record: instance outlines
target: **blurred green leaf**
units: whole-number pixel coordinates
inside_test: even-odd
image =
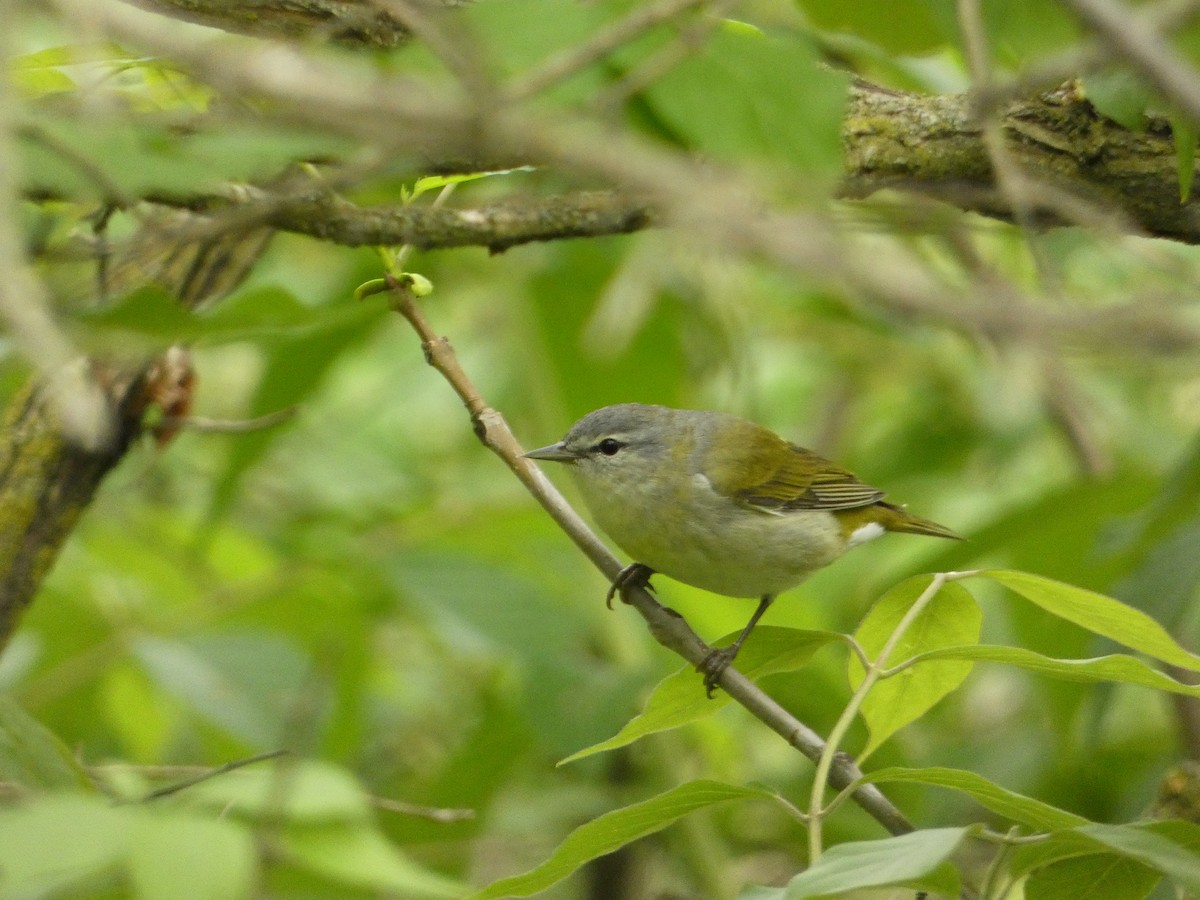
[[[134,642],[133,651],[147,673],[164,689],[187,702],[192,708],[254,749],[274,749],[282,733],[287,713],[285,699],[302,683],[307,661],[285,635],[261,633],[220,635],[181,641],[144,636]]]
[[[219,775],[187,788],[179,795],[189,802],[253,819],[317,825],[367,822],[371,815],[370,798],[356,778],[341,767],[322,761],[285,758],[273,763],[257,764]]]
[[[92,787],[90,781],[68,749],[59,738],[29,715],[9,696],[0,694],[0,780],[19,788],[34,791],[69,788],[84,789]]]
[[[830,847],[818,861],[790,881],[784,894],[785,900],[793,900],[839,894],[864,888],[902,884],[953,895],[959,890],[957,873],[945,864],[972,830],[968,828],[941,828],[918,831],[900,836],[871,841],[849,842]]]
[[[637,839],[661,830],[690,812],[735,799],[773,797],[769,792],[758,788],[742,787],[701,779],[681,785],[645,801],[607,813],[575,829],[540,866],[522,875],[500,880],[471,896],[471,900],[485,900],[509,896],[524,897],[539,892],[563,879],[588,861],[612,852]]]
[[[111,880],[113,873],[119,871],[128,848],[132,823],[137,813],[127,808],[113,806],[110,801],[99,797],[65,793],[38,798],[21,806],[0,809],[0,885],[7,897],[30,897],[51,895],[58,892],[69,893],[72,886]]]
[[[1144,613],[1104,595],[1026,572],[990,570],[979,573],[998,582],[1050,613],[1093,632],[1162,661],[1187,669],[1200,670],[1200,657],[1186,651],[1155,621]]]
[[[185,896],[199,900],[232,900],[250,896],[257,869],[256,852],[253,835],[238,823],[175,812],[139,816],[130,832],[129,868],[133,888],[139,900],[171,900]]]
[[[688,55],[680,64],[644,92],[646,102],[693,148],[725,161],[745,158],[747,154],[786,165],[790,172],[802,172],[810,185],[833,180],[842,169],[840,125],[847,98],[847,76],[819,65],[814,49],[800,34],[776,37],[728,25],[719,28],[697,53]]]
[[[572,754],[559,762],[559,766],[602,752],[625,746],[647,735],[683,726],[713,714],[730,703],[729,697],[723,691],[709,698],[705,695],[701,678],[691,666],[684,666],[657,684],[646,702],[642,712],[631,720],[614,737]],[[769,674],[794,670],[803,667],[815,652],[827,644],[839,640],[839,636],[833,633],[805,631],[774,626],[758,626],[737,657],[737,669],[750,679],[756,680]],[[717,642],[719,646],[736,637],[735,633]]]
[[[994,813],[1038,830],[1050,830],[1067,828],[1088,823],[1086,819],[1038,800],[1006,789],[971,771],[940,767],[918,768],[891,767],[870,772],[857,783],[916,783],[946,788],[966,794]]]
[[[947,42],[947,36],[940,27],[941,20],[933,14],[929,0],[862,0],[849,4],[842,0],[797,0],[798,4],[818,28],[854,34],[873,42],[893,54],[921,54],[933,52]]]
[[[331,825],[292,825],[279,834],[280,850],[296,865],[315,872],[343,885],[383,892],[408,898],[461,898],[466,891],[466,887],[416,864],[394,847],[374,828],[365,823]]]
[[[344,305],[335,311],[329,310],[315,319],[312,327],[278,332],[263,344],[263,368],[249,415],[263,415],[301,404],[314,393],[328,372],[342,356],[352,351],[374,330],[380,318],[388,314],[385,305],[364,303],[356,305]],[[225,512],[236,497],[242,476],[263,457],[271,446],[288,427],[284,425],[255,431],[235,436],[225,467],[216,480],[210,517],[215,519]],[[292,300],[292,309],[299,308],[298,301]]]
[[[1195,174],[1196,151],[1198,136],[1196,127],[1188,117],[1179,114],[1171,115],[1171,126],[1175,143],[1177,168],[1180,190],[1180,204],[1186,204],[1190,197]]]
[[[965,680],[972,667],[971,661],[956,659],[917,663],[876,682],[862,704],[861,713],[870,731],[870,739],[861,756],[869,755],[898,730],[918,718]],[[983,615],[971,594],[957,583],[946,583],[911,624],[883,665],[888,669],[939,648],[978,641]],[[906,580],[889,591],[874,605],[857,630],[855,637],[869,659],[875,659],[887,643],[901,621],[930,583],[928,576],[918,576]],[[848,672],[851,688],[857,690],[866,674],[857,656],[850,656]]]
[[[1013,69],[1019,69],[1046,55],[1067,50],[1077,45],[1082,30],[1075,17],[1056,0],[983,0],[983,14],[986,37],[993,57],[1000,63]],[[952,8],[952,4],[933,1],[933,5],[944,10]]]
[[[1117,68],[1088,74],[1083,81],[1086,96],[1098,112],[1131,131],[1142,132],[1146,125],[1146,112],[1152,96],[1144,81],[1127,69]]]
[[[276,176],[297,161],[321,158],[345,152],[346,144],[332,135],[283,129],[257,130],[237,120],[225,119],[219,131],[201,132],[185,136],[175,128],[129,117],[116,129],[110,119],[58,114],[43,108],[24,122],[17,143],[26,190],[75,199],[137,199],[154,193],[178,195],[194,192],[213,192],[229,182],[247,182]]]

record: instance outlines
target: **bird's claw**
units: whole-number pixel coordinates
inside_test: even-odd
[[[735,657],[737,650],[732,647],[711,649],[701,662],[697,665],[696,670],[704,675],[703,681],[707,697],[712,700],[716,688],[720,679]]]
[[[650,576],[654,574],[654,570],[643,564],[635,562],[623,568],[612,582],[606,594],[606,606],[612,610],[612,602],[615,596],[620,596],[622,602],[629,603],[628,593],[637,588],[645,588],[653,592],[654,588],[649,581]]]

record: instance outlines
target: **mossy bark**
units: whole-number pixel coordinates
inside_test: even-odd
[[[90,449],[82,447],[64,431],[59,413],[60,399],[47,384],[28,388],[13,401],[0,427],[0,650],[7,642],[84,508],[88,505],[102,479],[119,462],[140,430],[147,397],[144,374],[126,375],[94,365],[92,372],[103,388],[111,411],[111,431],[101,447]]]
[[[889,187],[936,197],[962,208],[1005,219],[1025,217],[1040,224],[1105,224],[1190,243],[1200,242],[1200,201],[1182,198],[1175,141],[1169,122],[1161,117],[1146,117],[1142,131],[1131,131],[1100,115],[1074,83],[1009,105],[997,114],[1004,145],[1022,176],[1054,190],[1025,197],[1026,209],[1014,210],[1011,198],[997,187],[983,132],[966,95],[928,96],[888,90],[861,82],[854,86],[842,130],[847,169],[841,195],[857,199]]]

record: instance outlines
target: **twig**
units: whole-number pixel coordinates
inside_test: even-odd
[[[223,774],[257,763],[281,757],[287,755],[289,751],[285,749],[277,749],[252,756],[247,758],[231,761],[217,768],[208,770],[193,777],[169,786],[157,789],[141,797],[137,802],[145,803],[171,795]]]
[[[294,418],[300,410],[300,406],[290,406],[257,417],[241,420],[227,420],[193,416],[179,416],[165,417],[160,424],[165,427],[187,429],[207,433],[222,433],[241,434],[270,428]]]
[[[467,808],[445,808],[435,807],[378,797],[371,797],[371,804],[381,810],[428,819],[440,823],[449,823],[473,820],[476,816],[476,810]]]
[[[522,457],[523,449],[500,414],[486,403],[460,365],[448,340],[435,334],[406,285],[393,281],[393,308],[403,316],[419,336],[426,360],[446,379],[469,412],[475,432],[483,444],[497,454],[574,543],[608,580],[614,579],[622,566],[534,463]],[[821,738],[731,666],[725,670],[718,682],[728,695],[814,763],[821,759],[826,747]],[[644,588],[627,592],[630,603],[646,621],[655,640],[696,666],[707,656],[709,648],[681,617],[663,607]],[[873,784],[856,789],[853,799],[892,834],[902,834],[914,830],[907,818]],[[841,790],[849,785],[861,774],[853,761],[839,757],[828,762],[828,782]]]
[[[810,866],[819,859],[823,851],[822,824],[827,811],[822,808],[826,786],[832,782],[831,771],[840,758],[839,747],[867,695],[882,675],[888,659],[907,630],[947,582],[963,577],[964,573],[938,573],[902,618],[875,659],[864,669],[864,677],[829,734],[828,740],[817,763],[808,812],[808,837]]]
[[[536,95],[569,77],[647,31],[678,16],[692,7],[701,5],[708,0],[660,0],[660,2],[636,7],[629,15],[599,31],[585,42],[568,48],[546,60],[543,64],[514,83],[505,94],[513,101],[521,101]]]

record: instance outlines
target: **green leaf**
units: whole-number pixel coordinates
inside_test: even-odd
[[[856,783],[918,783],[951,789],[970,796],[987,809],[1006,818],[1042,831],[1057,830],[1087,824],[1087,819],[1043,802],[1006,789],[973,772],[943,767],[919,768],[891,767],[869,773]]]
[[[898,730],[918,718],[959,685],[969,674],[973,664],[967,660],[954,659],[918,663],[876,683],[862,704],[861,712],[870,732],[870,739],[861,756],[869,755]],[[960,585],[948,582],[924,608],[899,641],[885,665],[889,667],[934,649],[978,641],[983,616],[973,597]],[[890,590],[879,600],[863,620],[855,636],[868,657],[874,659],[883,649],[901,620],[930,583],[929,576],[918,576],[906,580]],[[856,655],[849,660],[849,680],[854,690],[862,683],[865,672]]]
[[[1003,663],[1066,681],[1089,683],[1110,682],[1133,684],[1171,693],[1200,697],[1200,686],[1183,683],[1152,667],[1139,658],[1123,654],[1113,654],[1102,657],[1083,659],[1061,659],[1049,657],[1023,648],[988,645],[966,645],[935,650],[919,655],[917,659],[964,659]]]
[[[849,3],[844,0],[798,0],[798,4],[817,27],[837,32],[844,32],[860,36],[895,54],[908,55],[928,55],[946,43],[947,36],[939,26],[939,20],[932,14],[928,0],[859,0]]]
[[[138,900],[169,900],[185,896],[199,900],[222,900],[249,896],[256,875],[257,859],[253,836],[245,827],[234,822],[177,813],[151,814],[140,816],[132,829],[128,862],[132,881]]]
[[[1175,147],[1177,172],[1180,188],[1180,201],[1183,205],[1188,201],[1194,179],[1197,142],[1197,128],[1187,115],[1173,114],[1170,118]]]
[[[78,199],[110,199],[113,192],[124,198],[137,198],[158,192],[179,196],[188,193],[214,191],[231,181],[251,182],[274,176],[296,161],[337,155],[347,149],[345,143],[328,135],[284,129],[256,131],[253,127],[226,121],[220,132],[199,132],[186,136],[168,125],[129,118],[115,127],[111,117],[66,116],[41,110],[22,124],[17,144],[27,189]]]
[[[729,697],[722,691],[710,699],[705,696],[701,679],[692,666],[685,666],[663,679],[653,690],[641,713],[632,719],[613,737],[572,754],[561,761],[559,765],[627,745],[647,735],[680,727],[711,715],[728,705]],[[774,626],[759,626],[738,655],[736,668],[753,681],[770,674],[794,670],[804,666],[818,649],[840,638],[832,632],[805,631]],[[717,643],[722,644],[736,637],[736,633]]]
[[[55,735],[26,713],[16,702],[6,695],[0,695],[0,779],[17,787],[32,790],[71,788],[86,789],[91,787],[91,783],[68,749]]]
[[[294,864],[346,885],[412,898],[456,898],[465,895],[467,888],[463,885],[429,870],[412,861],[391,844],[376,828],[364,824],[288,827],[279,836],[279,847]]]
[[[215,777],[188,788],[182,794],[188,801],[254,819],[273,820],[283,819],[310,824],[366,822],[372,816],[369,796],[354,776],[338,766],[315,760],[298,760],[285,758],[275,762],[247,767]]]
[[[60,794],[40,798],[22,806],[0,810],[0,872],[3,876],[2,886],[6,897],[37,897],[68,889],[72,884],[116,870],[123,860],[128,844],[131,821],[137,812],[116,806],[101,798],[76,794]]]
[[[948,867],[942,868],[972,829],[962,827],[924,830],[901,836],[872,841],[850,842],[831,847],[812,867],[793,878],[787,885],[785,900],[801,900],[866,888],[900,884],[911,885],[952,895],[958,892],[958,874]]]
[[[1050,613],[1109,639],[1167,663],[1191,670],[1200,670],[1200,657],[1190,653],[1177,643],[1161,625],[1141,611],[1101,594],[1026,572],[1006,570],[990,570],[979,573],[1004,585]]]
[[[1200,844],[1200,826],[1179,822],[1158,823],[1117,825],[1094,824],[1078,828],[1077,832],[1096,842],[1125,856],[1146,864],[1169,876],[1188,891],[1200,891]]]
[[[1084,78],[1085,96],[1100,113],[1130,131],[1141,132],[1146,128],[1146,111],[1152,95],[1143,81],[1129,70],[1119,68],[1092,73]]]
[[[725,161],[743,161],[752,156],[786,165],[791,172],[803,172],[808,179],[825,176],[831,182],[840,173],[842,162],[840,128],[847,97],[847,77],[820,65],[813,47],[797,33],[783,39],[733,25],[719,28],[705,44],[644,92],[646,101],[668,125],[692,147]]]
[[[661,830],[688,813],[729,800],[774,796],[763,789],[731,785],[709,780],[698,780],[674,788],[645,801],[605,814],[583,825],[571,832],[544,863],[524,874],[497,881],[472,896],[470,900],[482,900],[512,896],[524,897],[545,889],[566,877],[591,860],[612,852],[637,839]]]
[[[1024,884],[1024,900],[1077,900],[1083,896],[1091,900],[1143,900],[1161,880],[1161,874],[1136,861],[1116,855],[1095,854],[1058,861],[1035,871]]]
[[[306,670],[306,660],[284,634],[264,633],[254,634],[228,634],[182,640],[170,640],[146,635],[133,642],[134,653],[148,675],[165,690],[190,704],[193,709],[249,746],[258,749],[271,749],[278,745],[284,726],[284,710],[280,701],[285,699]]]

